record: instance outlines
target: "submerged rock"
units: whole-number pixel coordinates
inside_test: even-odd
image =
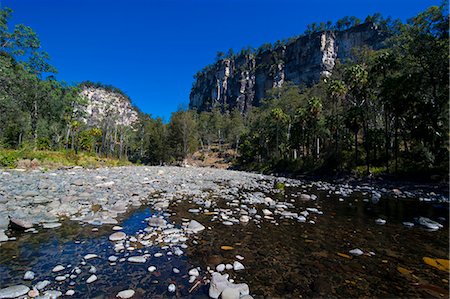
[[[126,238],[126,234],[123,232],[119,232],[121,231],[114,233],[109,236],[109,240],[112,241],[120,241]]]
[[[12,286],[0,289],[0,298],[14,298],[26,295],[30,290],[30,288],[24,285],[15,285],[17,286]]]
[[[144,256],[133,256],[128,258],[128,261],[134,263],[145,263],[147,260],[148,259]]]
[[[86,284],[87,282],[88,284],[93,282],[97,280],[97,276],[93,274],[94,275],[92,275],[86,280]]]
[[[443,225],[428,218],[424,217],[419,217],[417,221],[419,224],[427,228],[428,229],[433,230],[437,230],[443,227]]]
[[[205,226],[204,226],[195,220],[191,220],[188,225],[187,230],[194,233],[197,233],[205,229]]]
[[[33,280],[35,277],[35,273],[31,271],[27,271],[24,275],[24,278],[22,279],[27,280]]]
[[[135,291],[130,289],[128,290],[124,290],[120,292],[115,296],[122,299],[125,299],[130,298],[134,296],[135,292]]]

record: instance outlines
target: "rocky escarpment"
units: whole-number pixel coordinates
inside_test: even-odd
[[[88,86],[81,85],[81,96],[86,100],[86,104],[83,108],[83,120],[88,126],[95,127],[102,127],[105,123],[109,123],[115,126],[131,126],[138,121],[138,114],[136,110],[132,105],[129,98],[122,93],[102,87]]]
[[[214,64],[207,67],[196,75],[196,80],[193,85],[190,96],[190,109],[208,110],[214,107],[221,107],[227,109],[232,109],[236,108],[243,112],[247,111],[249,107],[258,105],[261,99],[265,97],[267,91],[272,88],[281,86],[286,82],[291,82],[298,85],[310,85],[319,81],[322,76],[330,76],[337,60],[346,60],[352,56],[352,49],[366,46],[376,49],[381,48],[386,36],[375,24],[365,23],[343,31],[324,31],[292,39],[287,44],[276,47],[272,50],[260,51],[248,54],[241,54],[237,56],[220,60]]]

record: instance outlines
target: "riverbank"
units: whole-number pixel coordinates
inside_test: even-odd
[[[300,180],[242,172],[207,168],[126,166],[121,167],[90,169],[77,168],[62,170],[0,171],[0,228],[2,237],[0,245],[0,283],[1,287],[18,286],[17,291],[36,291],[40,294],[73,294],[78,298],[101,296],[105,298],[114,297],[122,291],[137,298],[168,297],[216,298],[224,291],[222,298],[278,297],[301,296],[305,297],[414,296],[445,295],[447,272],[434,268],[423,261],[423,257],[448,259],[448,195],[421,190],[389,189],[363,184],[331,183],[319,180]],[[24,279],[28,270],[34,273],[33,279]],[[48,285],[40,289],[41,281]]]

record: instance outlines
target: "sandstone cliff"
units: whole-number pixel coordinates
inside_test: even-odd
[[[235,57],[222,59],[197,74],[190,95],[190,108],[201,111],[210,109],[214,107],[222,107],[226,109],[238,109],[244,113],[252,106],[257,106],[269,89],[280,86],[289,81],[295,84],[307,86],[317,82],[321,77],[330,75],[338,58],[342,61],[351,57],[352,49],[366,46],[376,49],[381,48],[386,37],[384,33],[371,23],[365,23],[343,31],[324,31],[296,38],[287,43],[272,50],[261,51],[256,53],[242,54]]]
[[[92,86],[81,86],[81,96],[87,101],[87,105],[83,108],[85,113],[84,121],[88,126],[97,127],[101,127],[106,122],[115,126],[131,126],[138,121],[138,114],[134,107],[132,106],[129,98],[123,94],[114,90],[111,90],[107,88]]]

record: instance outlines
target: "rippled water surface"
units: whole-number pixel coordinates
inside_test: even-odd
[[[182,218],[196,219],[208,228],[188,241],[188,247],[182,257],[165,255],[159,258],[152,257],[144,264],[133,264],[126,261],[111,266],[107,257],[115,253],[108,237],[112,232],[112,226],[106,225],[99,227],[97,232],[92,231],[93,226],[65,220],[61,228],[47,230],[41,229],[38,234],[16,233],[17,240],[3,244],[0,248],[0,287],[18,284],[32,285],[22,279],[25,272],[30,269],[36,273],[34,283],[46,279],[52,281],[51,287],[66,292],[69,288],[76,291],[76,298],[114,298],[118,291],[134,288],[137,297],[148,298],[160,298],[169,296],[207,298],[207,284],[203,285],[190,293],[187,272],[192,266],[213,267],[220,263],[232,263],[237,255],[244,256],[245,271],[230,272],[231,277],[237,282],[244,282],[249,285],[251,294],[255,297],[430,297],[448,298],[448,273],[431,267],[423,262],[423,257],[449,259],[448,221],[449,209],[447,203],[432,203],[383,197],[378,203],[372,203],[367,195],[357,192],[342,202],[333,196],[329,197],[321,191],[315,191],[319,196],[317,201],[305,202],[291,196],[300,190],[288,189],[280,194],[267,194],[275,199],[286,201],[295,200],[296,210],[301,211],[308,207],[319,208],[324,214],[307,218],[315,220],[315,224],[275,217],[275,223],[265,219],[258,224],[251,221],[246,225],[226,226],[219,222],[210,222],[213,216],[204,214],[194,215],[186,210],[197,206],[188,200],[170,205],[170,219],[180,226]],[[148,208],[138,208],[124,215],[120,224],[128,235],[133,235],[147,226],[144,220],[153,212]],[[58,283],[53,279],[58,275],[50,271],[56,264],[79,266],[84,270],[76,279]],[[407,228],[401,223],[405,221],[413,222],[419,215],[443,222],[445,228],[431,232],[419,227]],[[158,246],[146,248],[138,248],[133,252],[117,255],[123,257],[143,254],[146,249],[152,255],[157,252],[167,253]],[[96,267],[98,280],[90,285],[85,283],[91,265]],[[89,253],[99,254],[100,258],[88,260],[86,265],[80,265],[83,256]],[[358,248],[367,253],[361,256],[348,258],[349,250]],[[177,291],[174,295],[167,292],[167,286],[171,283],[177,284]],[[375,225],[376,218],[387,219],[387,225]],[[151,265],[157,266],[157,271],[150,273],[146,269]],[[222,245],[233,246],[232,250],[227,251],[221,250]],[[224,201],[219,200],[219,207],[229,208]],[[180,270],[179,275],[172,272],[173,266]],[[399,271],[399,267],[411,271],[406,274]]]

